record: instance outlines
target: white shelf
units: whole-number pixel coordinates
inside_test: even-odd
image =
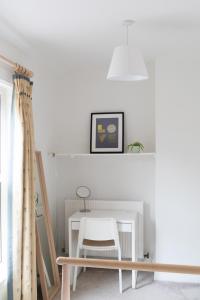
[[[149,157],[155,157],[156,153],[154,152],[145,152],[147,153],[141,152],[143,153],[99,153],[101,154],[93,153],[95,154],[87,153],[49,153],[49,155],[53,157],[64,158],[64,157],[69,158],[89,158],[106,157],[106,158],[113,157],[132,157],[136,158]]]

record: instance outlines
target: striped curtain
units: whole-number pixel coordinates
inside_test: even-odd
[[[36,248],[35,225],[35,190],[34,183],[35,155],[34,138],[32,112],[32,83],[29,78],[16,74],[13,79],[13,113],[12,160],[12,179],[11,206],[12,213],[10,222],[12,231],[10,244],[11,252],[11,271],[10,286],[8,290],[8,296],[9,300],[37,300],[36,285]],[[12,284],[12,290],[10,288]]]

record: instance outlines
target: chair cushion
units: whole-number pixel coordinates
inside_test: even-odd
[[[94,240],[84,239],[83,241],[83,245],[87,246],[96,247],[104,247],[115,246],[115,244],[114,240],[104,240],[98,241],[100,240]]]

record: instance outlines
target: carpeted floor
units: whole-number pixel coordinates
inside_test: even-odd
[[[131,300],[200,300],[200,285],[196,284],[187,284],[175,283],[161,282],[153,281],[153,274],[149,273],[139,272],[137,283],[137,289],[134,290],[130,288],[131,286],[131,276],[129,271],[123,271],[123,294],[119,294],[118,283],[118,271],[99,269],[87,269],[86,273],[81,273],[77,281],[77,288],[75,292],[71,292],[71,300],[118,300],[122,299]],[[58,297],[54,300],[60,300],[60,296],[56,296]]]

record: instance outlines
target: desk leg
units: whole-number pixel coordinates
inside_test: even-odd
[[[70,220],[68,226],[68,230],[69,244],[69,257],[73,256],[72,255],[72,235],[71,226],[71,222]]]
[[[69,227],[69,257],[76,257],[76,253],[78,238],[78,231],[76,230],[72,230],[72,223],[69,219],[68,229]],[[70,282],[71,286],[73,282],[73,278],[74,268],[76,267],[70,266]],[[82,268],[78,267],[78,274],[80,273],[81,269]]]
[[[136,233],[135,222],[133,222],[132,225],[132,261],[135,262],[136,260]],[[132,288],[135,289],[136,287],[136,281],[137,275],[137,271],[133,270],[132,273]]]
[[[68,231],[69,241],[69,257],[73,257],[73,252],[72,248],[73,250],[72,237],[72,233],[71,222],[69,219],[68,227],[69,233]],[[72,280],[73,276],[72,266],[70,266],[70,284],[72,284]]]

